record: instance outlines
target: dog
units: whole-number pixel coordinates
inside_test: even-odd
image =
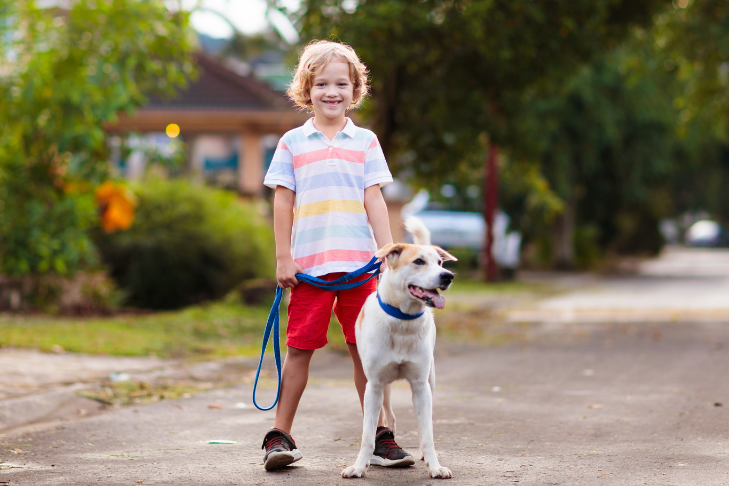
[[[432,416],[432,398],[435,385],[434,350],[436,331],[431,307],[442,309],[446,300],[437,290],[447,290],[455,275],[442,267],[443,261],[458,260],[444,249],[430,245],[430,233],[421,220],[409,216],[404,226],[413,236],[414,244],[387,244],[374,255],[383,262],[384,271],[381,276],[377,292],[368,297],[356,321],[355,330],[358,350],[367,380],[364,402],[363,432],[360,451],[355,463],[341,471],[344,478],[363,477],[374,451],[376,429],[381,408],[384,412],[386,424],[395,433],[395,418],[390,402],[390,388],[393,381],[403,378],[410,383],[419,428],[421,456],[432,478],[452,478],[451,470],[440,465],[434,446]],[[407,317],[392,317],[398,310]]]

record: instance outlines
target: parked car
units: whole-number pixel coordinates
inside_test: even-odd
[[[729,246],[729,236],[718,222],[710,220],[700,220],[691,225],[686,231],[684,239],[687,246],[702,247],[712,247]]]
[[[448,249],[453,248],[467,248],[479,252],[483,249],[486,229],[485,222],[482,213],[472,212],[434,210],[423,210],[415,213],[414,216],[419,217],[430,231],[432,244]],[[494,224],[494,236],[493,253],[497,263],[501,268],[514,269],[518,268],[520,261],[520,254],[521,234],[517,232],[507,232],[510,219],[504,212],[497,212]],[[409,236],[411,242],[413,237]]]

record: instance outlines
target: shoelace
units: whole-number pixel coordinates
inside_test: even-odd
[[[270,449],[272,447],[277,445],[281,445],[283,441],[283,437],[279,436],[269,439],[266,443],[266,450]]]
[[[380,439],[380,443],[385,446],[386,449],[391,450],[396,449],[400,449],[400,448],[397,444],[394,439]]]

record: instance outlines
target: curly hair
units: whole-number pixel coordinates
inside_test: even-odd
[[[314,77],[322,71],[333,60],[345,62],[349,65],[350,79],[353,84],[353,99],[348,109],[356,108],[366,96],[369,90],[368,83],[368,71],[357,55],[352,47],[342,43],[321,40],[323,41],[313,41],[302,51],[294,77],[286,93],[293,102],[303,109],[313,109],[310,93]]]

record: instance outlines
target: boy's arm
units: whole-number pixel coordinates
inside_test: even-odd
[[[393,240],[390,228],[388,210],[383,196],[381,192],[379,184],[375,184],[365,189],[364,198],[364,206],[374,233],[374,235],[378,248],[382,247],[393,242]]]
[[[295,200],[295,195],[294,191],[280,185],[276,187],[273,206],[274,222],[274,233],[275,237],[277,266],[276,277],[278,284],[281,288],[291,288],[297,285],[298,281],[295,276],[296,273],[303,273],[302,267],[294,261],[291,252],[291,240],[293,224],[293,211]]]

